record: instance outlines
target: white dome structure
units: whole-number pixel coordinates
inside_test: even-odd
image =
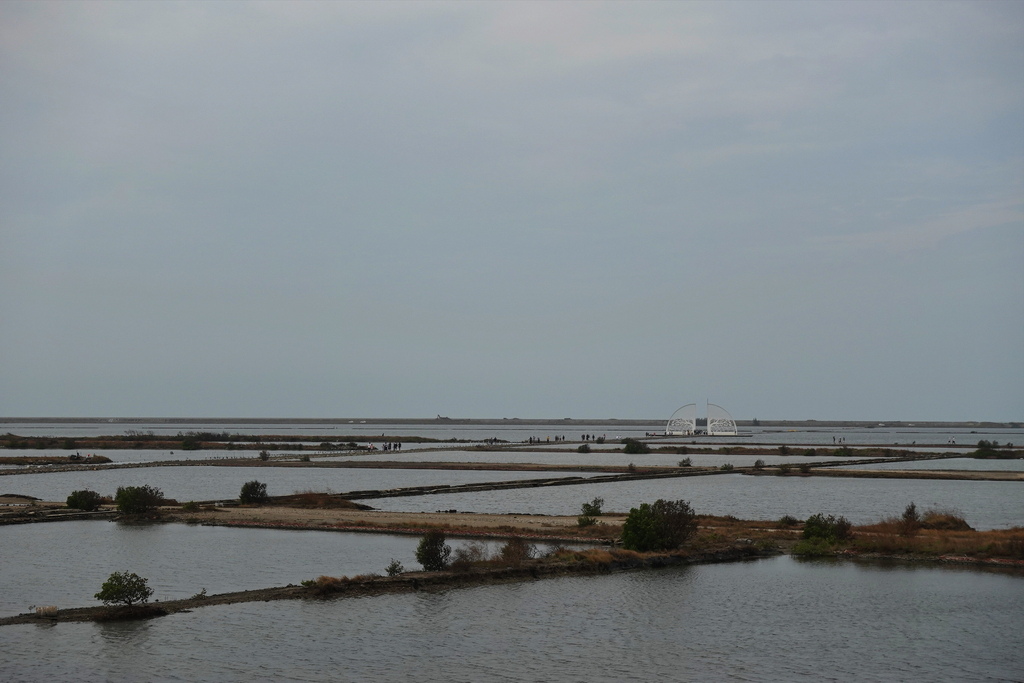
[[[701,435],[718,436],[734,436],[738,434],[737,425],[729,413],[719,405],[707,403],[707,419],[698,419],[697,414],[696,403],[690,403],[678,409],[671,417],[666,426],[666,435],[683,436]]]
[[[736,423],[728,412],[720,406],[708,403],[707,434],[714,436],[735,436],[738,432]]]
[[[695,402],[679,408],[671,417],[666,427],[666,435],[683,435],[687,436],[696,434],[697,429],[696,406]]]

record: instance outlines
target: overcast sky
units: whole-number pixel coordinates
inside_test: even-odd
[[[307,3],[6,2],[0,3],[0,416],[492,417],[667,418],[682,404],[711,400],[739,419],[1024,420],[1024,2]]]

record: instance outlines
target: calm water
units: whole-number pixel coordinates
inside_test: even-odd
[[[781,456],[777,455],[694,454],[683,455],[656,453],[633,455],[620,452],[606,452],[595,450],[587,454],[577,453],[574,448],[566,452],[556,452],[521,450],[482,451],[450,450],[438,452],[389,454],[384,457],[379,454],[340,456],[331,460],[392,460],[414,462],[482,462],[505,463],[530,463],[564,465],[614,465],[623,466],[633,463],[639,466],[676,466],[681,459],[690,458],[692,466],[701,467],[717,467],[727,462],[737,466],[752,466],[759,458],[767,464],[788,463],[797,466],[804,462],[820,461],[827,462],[842,462],[857,458],[822,456],[809,457],[800,455]]]
[[[131,571],[147,578],[156,598],[166,600],[190,597],[205,587],[210,594],[293,584],[320,576],[353,576],[361,574],[383,574],[392,557],[409,569],[418,569],[414,552],[419,539],[413,536],[317,531],[289,531],[270,529],[248,529],[177,524],[131,525],[105,521],[84,521],[28,525],[0,526],[0,545],[3,549],[3,571],[0,575],[0,617],[27,612],[30,605],[84,606],[97,604],[93,596],[113,571]],[[449,538],[449,544],[455,549],[467,541]]]
[[[1020,616],[1024,611],[1024,576],[948,568],[816,563],[781,558],[757,562],[553,580],[467,590],[331,601],[261,603],[208,608],[142,623],[1,627],[0,681],[72,680],[93,681],[549,681],[739,680],[743,681],[896,680],[961,681],[1021,680]],[[134,527],[108,522],[68,522],[0,527],[0,614],[23,612],[32,604],[86,605],[111,571],[134,571],[147,577],[161,599],[293,583],[322,574],[381,573],[392,557],[414,569],[414,537],[162,525]],[[861,524],[899,513],[907,506],[956,508],[979,529],[1024,526],[1024,497],[1020,483],[717,476],[386,499],[367,502],[383,509],[578,514],[580,503],[601,495],[607,510],[623,510],[659,498],[685,498],[700,512],[763,519],[835,512]],[[80,487],[111,493],[120,485],[153,484],[179,500],[234,498],[243,482],[259,478],[273,495],[307,489],[340,491],[545,477],[547,473],[525,473],[174,467],[0,476],[0,491],[58,500]],[[439,438],[526,440],[564,434],[571,439],[586,431],[614,438],[661,430],[663,423],[629,429],[606,423],[565,433],[550,426],[508,424],[505,429],[376,425],[240,425],[4,425],[3,430],[26,435],[76,436],[121,433],[127,428],[171,434],[191,430],[241,433],[322,434],[327,442],[348,434],[424,435]],[[1024,431],[878,429],[760,431],[736,444],[830,445],[834,436],[849,445],[972,444],[981,439],[1024,444]],[[579,455],[567,453],[456,453],[393,455],[407,458],[526,461],[675,464],[682,456]],[[804,456],[700,456],[690,456],[695,464],[805,462]],[[111,458],[163,459],[158,451],[110,452]],[[993,461],[956,460],[957,468],[992,467]]]
[[[491,513],[519,513],[561,515],[579,515],[580,504],[598,495],[605,499],[604,510],[625,512],[641,503],[660,499],[686,499],[701,514],[732,515],[742,519],[776,519],[787,514],[803,519],[817,513],[844,515],[855,524],[870,523],[901,512],[909,502],[915,502],[921,511],[933,507],[960,510],[970,525],[978,529],[992,529],[1024,526],[1024,482],[963,481],[756,476],[729,474],[685,478],[629,481],[558,487],[556,493],[544,488],[377,499],[362,501],[376,508],[400,511],[431,511],[443,509]]]
[[[89,489],[113,496],[119,486],[151,485],[160,488],[165,496],[182,502],[190,500],[216,500],[237,498],[242,485],[247,481],[256,480],[267,484],[268,495],[286,495],[305,490],[343,492],[447,484],[461,484],[570,476],[594,476],[582,473],[409,470],[339,469],[309,468],[169,466],[108,470],[24,474],[0,476],[0,492],[34,496],[43,500],[62,501],[74,490]]]
[[[664,433],[667,419],[641,425],[624,425],[615,421],[595,421],[591,424],[560,427],[556,425],[540,425],[526,421],[510,421],[492,425],[391,424],[353,422],[334,424],[255,424],[242,422],[226,425],[139,423],[7,423],[0,425],[0,430],[24,436],[46,436],[65,438],[124,434],[129,430],[172,436],[190,431],[239,434],[322,435],[324,441],[340,441],[343,437],[378,438],[383,434],[394,436],[420,436],[444,440],[451,439],[480,440],[496,438],[511,442],[523,442],[531,437],[543,439],[560,435],[575,441],[585,432],[613,439],[628,437],[642,437],[647,433]],[[982,439],[1024,444],[1024,428],[1006,428],[993,430],[878,426],[873,428],[811,428],[789,429],[762,427],[743,428],[744,438],[728,441],[722,438],[665,438],[664,443],[699,443],[748,445],[753,442],[772,444],[831,444],[833,437],[845,439],[847,445],[946,444],[953,438],[961,446],[975,444]]]
[[[730,680],[759,682],[840,680],[875,681],[917,680],[957,682],[1019,680],[1024,667],[1019,618],[1024,611],[1024,580],[1019,576],[938,568],[800,562],[781,558],[756,562],[559,579],[471,589],[341,600],[258,603],[208,608],[141,623],[3,627],[0,674],[7,681],[73,680],[88,681],[387,681],[460,682]]]
[[[883,463],[868,465],[850,466],[851,469],[886,470],[952,470],[1001,472],[1012,471],[1017,472],[1024,471],[1024,459],[986,459],[964,458],[951,458],[949,459],[903,462]]]

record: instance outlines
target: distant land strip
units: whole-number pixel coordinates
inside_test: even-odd
[[[129,424],[208,425],[319,424],[326,425],[356,424],[411,425],[471,425],[487,426],[515,424],[548,426],[593,425],[647,426],[667,423],[667,418],[639,419],[596,418],[452,418],[445,417],[425,418],[228,418],[126,417],[0,417],[0,424],[14,423],[63,424]],[[846,428],[947,428],[966,429],[989,428],[1022,428],[1024,422],[968,421],[894,421],[862,420],[736,420],[737,425],[746,427],[797,428],[829,427]]]

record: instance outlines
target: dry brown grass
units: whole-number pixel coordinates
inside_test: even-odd
[[[857,551],[889,554],[958,555],[987,558],[1024,559],[1024,526],[1006,530],[984,531],[952,531],[937,529],[922,529],[914,536],[900,535],[898,522],[894,520],[884,520],[876,524],[857,527],[855,537],[850,547]]]

